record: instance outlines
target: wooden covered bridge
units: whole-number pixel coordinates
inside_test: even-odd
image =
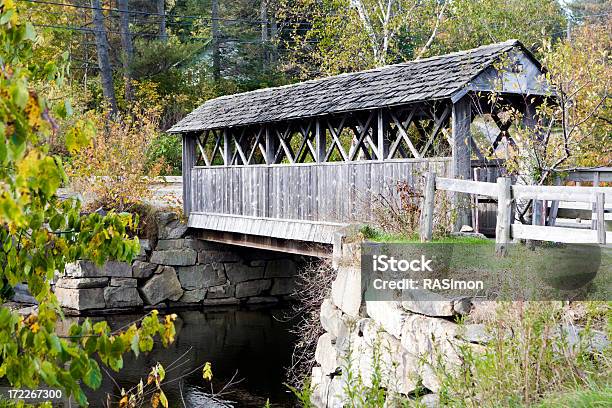
[[[421,173],[431,169],[448,178],[473,179],[473,166],[486,166],[486,156],[499,147],[513,142],[508,130],[510,126],[498,114],[509,106],[524,113],[524,124],[534,117],[534,105],[551,93],[542,80],[542,67],[520,42],[513,40],[465,51],[364,71],[222,97],[207,101],[169,130],[183,136],[183,162],[184,208],[190,227],[200,230],[204,239],[271,249],[281,249],[301,253],[313,253],[313,248],[331,244],[334,232],[349,223],[367,221],[372,218],[376,199],[397,194],[397,183],[419,184]],[[471,133],[471,125],[476,115],[490,115],[497,125],[487,153],[480,150]],[[458,224],[470,224],[470,210],[460,207]],[[496,94],[496,103],[492,103],[491,93]]]

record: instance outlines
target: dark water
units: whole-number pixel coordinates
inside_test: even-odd
[[[287,309],[263,307],[249,309],[234,307],[233,308],[178,311],[175,326],[177,330],[176,341],[168,348],[156,344],[153,351],[135,358],[132,353],[124,359],[124,369],[117,373],[111,371],[114,381],[105,374],[101,389],[87,394],[92,407],[104,407],[108,393],[117,396],[121,393],[114,382],[127,389],[137,384],[142,378],[145,383],[150,368],[159,362],[167,369],[166,378],[162,387],[172,407],[218,407],[206,394],[211,392],[211,384],[203,380],[201,365],[208,361],[212,364],[214,393],[218,393],[235,374],[235,380],[241,380],[238,384],[230,386],[220,398],[235,402],[230,406],[241,407],[263,407],[269,398],[271,406],[284,407],[294,406],[294,399],[283,384],[285,380],[285,367],[289,366],[294,339],[289,332],[292,323],[283,320]],[[136,319],[139,315],[120,315],[105,318],[112,327],[119,327]]]

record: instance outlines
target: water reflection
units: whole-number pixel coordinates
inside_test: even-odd
[[[289,365],[294,339],[289,332],[292,323],[281,321],[286,310],[281,308],[260,307],[247,309],[233,308],[179,311],[176,323],[177,335],[175,343],[165,350],[160,344],[151,352],[136,358],[131,354],[125,358],[123,371],[113,374],[114,381],[126,389],[136,385],[142,378],[145,383],[148,370],[158,362],[168,369],[164,389],[172,407],[183,407],[183,400],[186,407],[212,407],[223,406],[206,397],[211,385],[202,379],[201,365],[207,361],[211,361],[214,375],[213,388],[217,393],[233,377],[241,382],[230,387],[222,397],[227,400],[234,401],[236,407],[262,407],[268,398],[273,406],[293,406],[293,399],[284,386],[284,368]],[[105,374],[101,389],[87,394],[92,407],[104,407],[108,393],[119,395],[118,387]],[[121,327],[138,318],[138,315],[111,316],[106,319],[113,328]],[[176,379],[186,375],[182,382]]]

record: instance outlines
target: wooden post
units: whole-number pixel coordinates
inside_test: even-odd
[[[382,109],[379,109],[377,117],[377,141],[378,153],[377,151],[378,159],[382,161],[386,159],[389,153],[389,141],[387,135],[385,131],[385,119],[384,114]]]
[[[433,220],[435,200],[435,182],[436,174],[433,172],[426,172],[423,193],[424,197],[420,222],[420,238],[421,242],[429,241],[432,239],[433,231]]]
[[[322,162],[325,160],[326,152],[326,130],[321,128],[321,121],[317,118],[315,121],[315,143],[316,153],[315,162]]]
[[[231,151],[230,140],[229,131],[226,127],[224,130],[223,128],[223,152],[222,150],[223,160],[224,166],[228,166],[232,164],[230,163],[231,159]]]
[[[597,225],[597,229],[598,243],[602,245],[606,245],[606,238],[605,215],[605,193],[601,192],[596,193],[596,202],[597,214],[596,212],[597,219],[596,221]]]
[[[452,108],[452,177],[457,179],[470,180],[472,175],[471,170],[471,160],[470,127],[472,119],[470,98],[466,95],[454,104]],[[455,230],[458,231],[464,225],[470,225],[471,212],[469,207],[470,205],[470,199],[468,194],[460,193],[453,193],[453,204],[457,214],[457,218],[455,222]]]
[[[191,210],[191,202],[192,194],[191,181],[192,169],[195,165],[196,151],[196,144],[195,140],[196,136],[192,133],[184,133],[182,136],[182,167],[183,189],[183,210],[186,217],[188,217]]]
[[[265,160],[266,164],[271,165],[269,164],[274,164],[275,160],[275,155],[277,147],[277,139],[275,134],[271,130],[269,126],[263,125],[265,133]]]
[[[496,252],[498,256],[505,256],[507,252],[507,246],[510,242],[512,205],[511,179],[507,177],[499,177],[497,180],[497,186],[498,202],[496,228]]]
[[[594,202],[592,210],[592,229],[596,229],[597,227],[596,221],[593,216],[594,215],[596,214],[597,210],[596,204]],[[593,177],[593,187],[598,187],[599,185],[600,178],[599,176],[599,172],[594,172]]]

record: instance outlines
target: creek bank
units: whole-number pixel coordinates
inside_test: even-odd
[[[486,344],[492,340],[485,326],[473,317],[495,316],[495,302],[478,301],[468,298],[447,299],[433,293],[416,301],[370,301],[364,299],[365,283],[361,281],[361,242],[353,242],[341,233],[337,233],[334,242],[333,266],[336,271],[330,294],[322,303],[320,311],[320,323],[325,332],[318,340],[315,353],[315,363],[310,376],[310,384],[312,391],[312,402],[316,407],[325,408],[343,407],[350,399],[347,394],[358,377],[362,383],[353,392],[361,392],[360,387],[372,387],[375,382],[385,390],[386,398],[385,406],[398,406],[398,399],[413,398],[419,394],[421,403],[428,407],[440,406],[439,392],[443,390],[439,371],[453,372],[462,366],[462,355],[468,350],[475,355],[486,352]],[[580,335],[581,328],[563,324],[551,335],[565,338],[570,347],[576,347],[581,340]],[[600,351],[610,344],[604,332],[592,331],[589,348]],[[466,324],[457,324],[462,319]]]

